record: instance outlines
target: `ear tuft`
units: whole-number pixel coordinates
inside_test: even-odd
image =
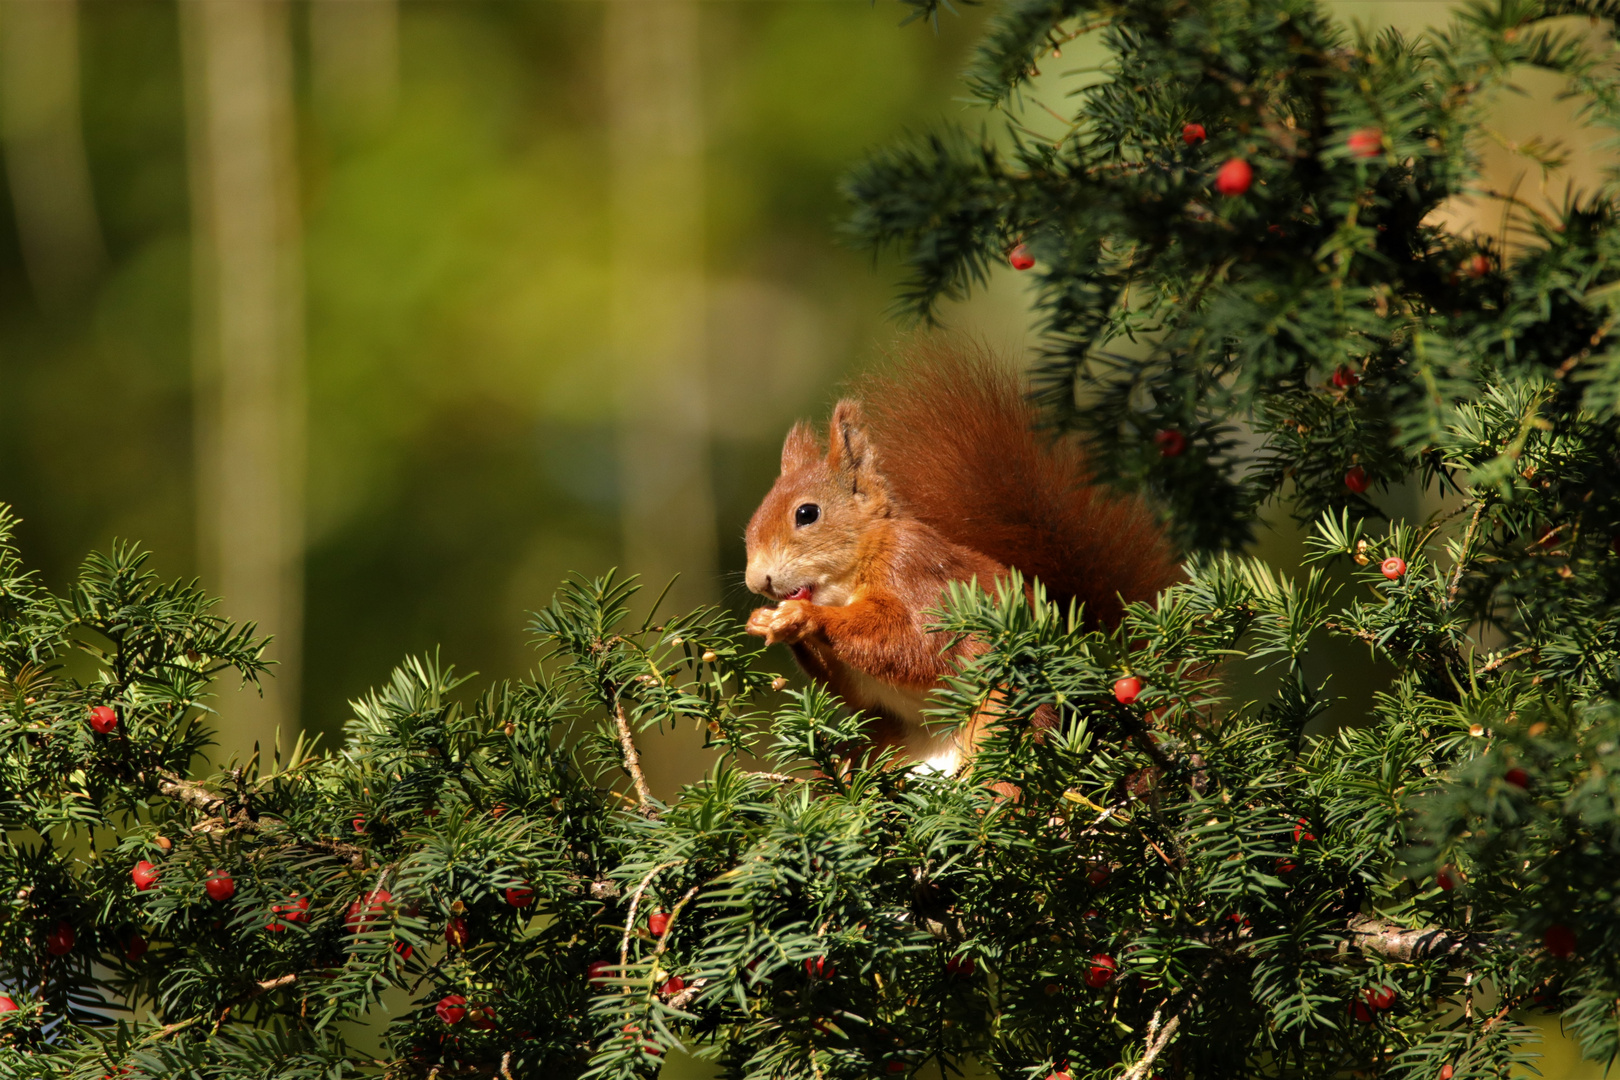
[[[835,407],[830,425],[827,463],[834,471],[842,474],[848,479],[855,494],[873,493],[880,485],[874,449],[869,438],[863,408],[856,399],[846,398],[840,400]]]
[[[784,442],[781,460],[781,474],[785,475],[816,463],[821,459],[823,453],[820,442],[813,429],[808,423],[801,421],[790,430]]]

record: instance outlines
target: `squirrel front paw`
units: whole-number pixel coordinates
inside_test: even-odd
[[[765,638],[768,644],[796,644],[819,629],[819,625],[815,619],[813,605],[805,601],[784,601],[776,607],[763,607],[755,610],[750,616],[746,625],[747,632]]]
[[[761,607],[754,610],[750,615],[745,625],[746,632],[754,636],[767,637],[771,621],[778,611],[775,607]]]

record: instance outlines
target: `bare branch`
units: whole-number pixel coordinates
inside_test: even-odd
[[[636,790],[639,806],[645,812],[653,805],[653,797],[641,767],[639,755],[622,700],[615,698],[615,721],[625,770],[630,775]]]
[[[1352,636],[1366,643],[1374,645],[1380,643],[1377,635],[1365,630],[1357,629],[1333,619],[1328,619],[1323,621],[1321,625],[1330,630]]]
[[[184,803],[207,816],[192,826],[192,831],[204,834],[214,834],[233,830],[248,833],[262,833],[279,842],[336,856],[355,867],[364,867],[367,858],[365,849],[342,841],[319,839],[296,839],[281,833],[279,829],[266,829],[263,822],[255,820],[242,810],[227,815],[229,799],[196,782],[183,779],[173,773],[163,772],[158,777],[157,787],[160,794]]]
[[[692,885],[674,906],[671,911],[663,933],[659,937],[654,952],[654,959],[660,956],[666,951],[668,935],[672,931],[679,916],[685,907],[695,896],[699,892],[700,885]]]
[[[1482,500],[1476,506],[1461,546],[1457,563],[1454,569],[1448,586],[1446,599],[1448,604],[1453,602],[1460,585],[1462,576],[1469,557],[1469,553],[1477,527],[1486,505]]]
[[[1189,994],[1180,1003],[1173,1014],[1159,1027],[1159,1022],[1163,1004],[1155,1013],[1148,1027],[1148,1039],[1142,1058],[1122,1076],[1120,1080],[1144,1080],[1149,1074],[1155,1061],[1177,1032],[1181,1017],[1194,1001],[1193,995]]]
[[[620,951],[620,965],[621,971],[628,963],[628,953],[629,941],[634,930],[639,904],[643,894],[657,875],[664,870],[685,863],[684,858],[659,864],[652,869],[643,879],[631,895]]]
[[[1535,648],[1527,646],[1505,654],[1489,661],[1475,672],[1476,677],[1488,674],[1512,660],[1533,652]]]
[[[160,794],[181,801],[208,815],[222,815],[227,801],[225,797],[212,792],[203,786],[194,782],[182,779],[173,773],[164,772],[159,774],[157,786]]]
[[[1394,960],[1408,961],[1437,959],[1486,951],[1490,946],[1488,939],[1479,935],[1455,932],[1433,927],[1410,929],[1391,922],[1370,918],[1359,918],[1350,924],[1350,940],[1341,947],[1341,952],[1353,948]]]
[[[295,973],[290,973],[275,978],[258,982],[255,987],[235,1003],[239,1004],[252,999],[262,994],[294,983],[300,977]]]
[[[709,981],[705,978],[698,978],[686,986],[683,990],[669,998],[666,1003],[670,1008],[684,1011],[691,1003],[700,991]]]
[[[792,783],[802,783],[806,782],[805,778],[786,774],[770,772],[749,772],[748,776],[755,778],[783,784]]]

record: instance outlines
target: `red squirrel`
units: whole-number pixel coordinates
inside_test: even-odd
[[[878,718],[873,743],[950,773],[964,762],[978,736],[979,718],[958,733],[923,727],[924,700],[976,645],[924,629],[948,582],[973,580],[990,590],[1013,568],[1042,581],[1051,599],[1081,601],[1088,624],[1115,625],[1126,602],[1149,598],[1179,576],[1165,533],[1141,501],[1094,486],[1084,454],[1073,442],[1050,439],[1037,430],[1037,415],[1018,378],[986,353],[935,340],[914,344],[899,362],[864,379],[834,407],[825,450],[811,425],[800,421],[785,438],[780,475],[748,524],[746,582],[751,591],[775,601],[750,615],[748,632],[789,646],[803,669],[851,705]]]

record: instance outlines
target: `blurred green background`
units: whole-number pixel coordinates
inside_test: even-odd
[[[332,733],[347,715],[346,704],[406,653],[430,649],[491,676],[520,675],[532,664],[522,624],[567,571],[598,573],[623,561],[623,421],[684,404],[620,379],[624,328],[644,302],[645,263],[693,281],[700,354],[677,373],[709,407],[700,434],[708,489],[653,523],[656,541],[699,513],[710,549],[683,570],[687,597],[743,606],[741,527],[772,475],[780,435],[794,417],[823,410],[844,370],[891,338],[885,286],[868,259],[836,244],[837,176],[862,152],[947,111],[979,14],[899,29],[900,6],[837,2],[662,4],[317,1],[264,7],[286,61],[268,89],[287,103],[289,129],[273,138],[291,170],[296,227],[274,255],[299,264],[302,338],[273,360],[302,372],[281,408],[304,413],[280,446],[283,472],[303,476],[295,546],[301,556],[302,648],[277,657],[300,684],[280,720]],[[221,581],[213,455],[195,429],[223,423],[210,380],[205,308],[221,306],[220,268],[209,271],[202,173],[239,148],[207,141],[198,98],[218,92],[198,57],[197,3],[12,0],[0,4],[0,61],[37,69],[40,43],[60,47],[59,11],[76,14],[77,116],[50,117],[80,143],[88,204],[64,209],[48,193],[73,187],[74,155],[26,132],[6,139],[8,214],[0,215],[0,497],[18,507],[27,559],[60,587],[86,550],[128,537],[150,548],[163,575],[201,574],[234,618],[257,619],[285,641],[300,636],[287,617],[248,606]],[[614,94],[654,99],[687,92],[695,170],[695,205],[672,208],[697,224],[672,240],[615,208],[617,172],[660,183],[659,136],[637,136],[635,102],[615,104]],[[666,6],[690,11],[689,86],[665,69],[627,89],[608,85],[639,23]],[[38,70],[4,78],[6,116],[36,111]],[[14,198],[30,159],[50,174],[46,198]],[[28,238],[41,233],[71,255],[53,259]]]
[[[0,0],[0,409],[0,498],[19,510],[26,559],[61,588],[86,551],[125,537],[149,547],[163,576],[200,576],[231,614],[276,634],[281,674],[266,699],[228,691],[220,700],[222,757],[298,727],[333,735],[356,698],[406,653],[431,651],[488,677],[520,676],[535,664],[522,627],[565,574],[620,566],[659,582],[680,570],[674,603],[718,602],[744,613],[742,525],[773,477],[780,437],[794,417],[823,414],[844,374],[879,356],[901,331],[886,318],[894,274],[836,242],[838,176],[867,150],[966,110],[957,76],[988,12],[981,6],[901,28],[902,5],[861,0],[305,0]],[[1589,184],[1604,158],[1548,86],[1527,75],[1525,96],[1505,103],[1492,134],[1492,184],[1558,201],[1564,182],[1529,171],[1510,149],[1537,136],[1568,138],[1575,177]],[[1024,278],[1003,270],[986,294],[946,312],[948,323],[1020,358],[1032,337]],[[1340,0],[1330,6],[1348,24],[1419,29],[1445,19],[1445,3]],[[704,769],[695,736],[676,736],[648,755],[654,784],[666,791]],[[1025,119],[1063,110],[1066,80],[1101,58],[1080,45],[1042,74]],[[1348,720],[1380,680],[1362,657],[1336,667]],[[1289,566],[1299,534],[1287,524],[1262,533],[1260,553]],[[1457,228],[1500,229],[1487,200],[1446,210]],[[1544,1074],[1584,1077],[1555,1040]],[[1391,513],[1423,513],[1418,492],[1391,495]]]

